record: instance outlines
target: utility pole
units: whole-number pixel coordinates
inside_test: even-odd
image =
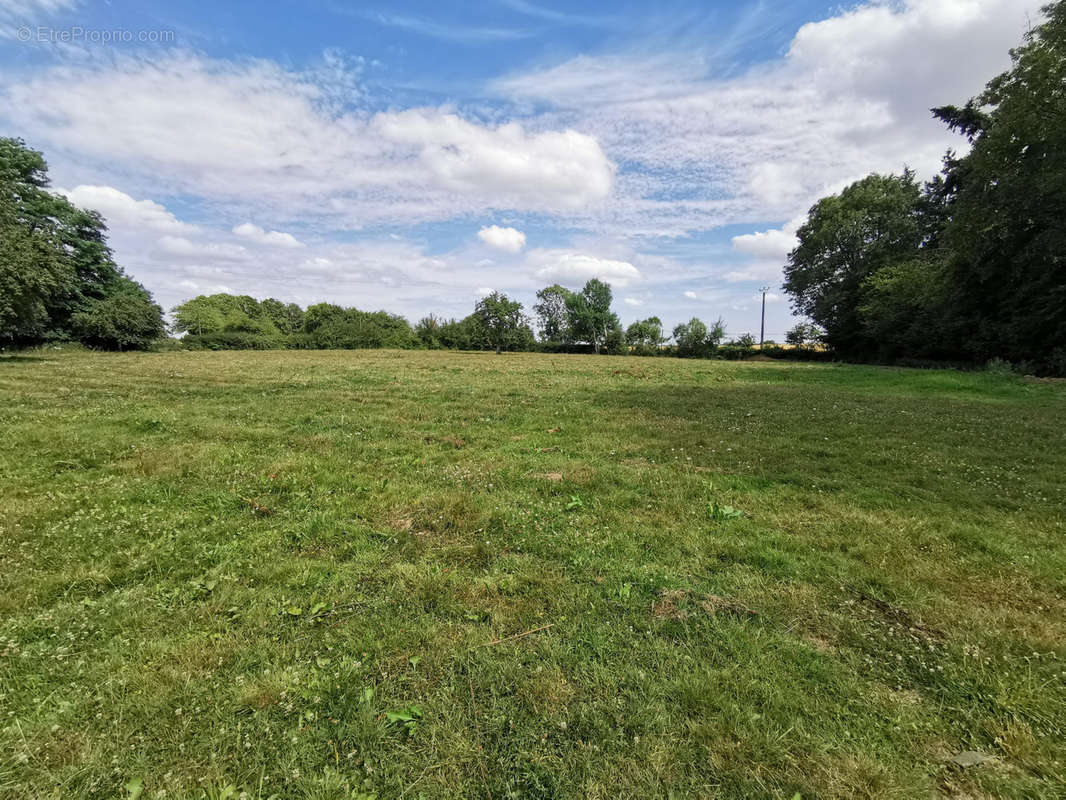
[[[765,318],[766,296],[769,286],[765,286],[761,288],[762,300],[761,322],[760,331],[760,350],[763,349],[765,326]]]

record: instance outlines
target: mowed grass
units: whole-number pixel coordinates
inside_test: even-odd
[[[0,360],[0,797],[146,797],[471,798],[1062,798],[1066,789],[1066,386],[982,373],[607,357],[376,352],[90,354],[48,352]],[[967,749],[994,759],[964,770],[948,760]],[[713,520],[714,502],[745,512],[742,518]]]

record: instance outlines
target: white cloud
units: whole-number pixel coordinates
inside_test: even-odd
[[[323,275],[330,275],[336,273],[337,269],[336,265],[332,259],[325,257],[320,256],[306,259],[299,264],[301,272]]]
[[[303,243],[296,239],[292,234],[276,231],[266,231],[261,227],[249,222],[234,227],[232,231],[235,235],[246,238],[261,244],[290,248],[297,248],[304,247]]]
[[[477,234],[478,238],[491,247],[510,253],[516,253],[522,250],[526,242],[526,237],[524,233],[512,227],[500,227],[496,225],[482,227]]]
[[[639,307],[644,305],[644,301],[637,298],[629,297],[625,297],[623,300],[624,304],[634,307]]]
[[[159,250],[167,255],[196,260],[221,260],[230,261],[247,259],[248,254],[247,249],[241,246],[204,242],[194,242],[185,237],[167,235],[160,238],[157,243]]]
[[[36,73],[0,76],[0,94],[9,124],[40,146],[62,150],[83,164],[109,165],[119,163],[135,171],[142,184],[161,186],[215,200],[246,204],[296,216],[313,214],[339,227],[359,227],[384,222],[432,220],[502,209],[554,214],[572,212],[607,198],[614,182],[614,168],[594,137],[567,128],[530,131],[514,121],[496,126],[475,123],[447,109],[419,108],[373,114],[339,104],[337,96],[352,95],[351,78],[340,66],[300,73],[263,60],[231,62],[171,51],[162,57],[109,54],[109,58],[72,60]]]
[[[138,200],[111,186],[80,185],[72,189],[55,189],[56,193],[66,196],[74,205],[99,212],[104,218],[108,226],[113,232],[120,227],[126,227],[174,234],[191,233],[196,231],[197,227],[180,221],[162,205],[148,199]]]
[[[695,290],[687,290],[683,292],[683,296],[687,299],[697,301],[701,303],[720,305],[731,300],[736,296],[727,290],[712,288],[711,289]]]
[[[734,249],[750,258],[741,268],[729,271],[723,277],[728,283],[757,281],[774,286],[779,286],[783,280],[783,268],[787,261],[787,256],[798,244],[796,233],[806,218],[799,216],[792,219],[780,228],[734,236],[731,241]]]
[[[493,129],[471,123],[455,115],[424,109],[412,109],[407,111],[379,113],[371,121],[372,130],[394,143],[417,147],[421,163],[440,186],[452,191],[483,193],[504,207],[521,208],[555,207],[575,209],[604,198],[612,187],[614,170],[595,138],[572,130],[528,133],[517,123],[508,123]]]
[[[783,279],[782,262],[754,261],[740,269],[727,271],[723,277],[728,282],[732,283],[752,281],[757,281],[774,285],[780,285]]]
[[[220,284],[202,284],[196,281],[186,279],[178,282],[178,286],[182,288],[198,294],[214,294],[219,293],[232,294],[235,292],[230,287]]]
[[[476,291],[476,296],[480,298],[486,297],[492,294],[494,290],[490,287],[479,287]]]
[[[1016,43],[1043,0],[870,0],[798,29],[783,56],[738,72],[735,47],[774,24],[759,3],[724,40],[700,28],[666,47],[647,37],[631,50],[589,55],[493,81],[489,89],[516,102],[507,109],[479,102],[461,113],[452,108],[410,108],[371,113],[360,79],[361,66],[333,56],[314,68],[299,72],[266,60],[225,61],[179,51],[91,54],[33,72],[11,71],[0,77],[0,101],[7,126],[85,169],[105,173],[117,163],[134,175],[125,185],[143,195],[180,192],[231,205],[244,217],[261,214],[282,223],[312,217],[323,228],[357,228],[464,217],[503,209],[561,217],[570,227],[623,237],[674,236],[733,223],[787,219],[845,178],[912,165],[924,174],[935,169],[945,148],[964,144],[929,115],[930,106],[965,100],[1008,63],[1007,49]],[[59,10],[66,0],[44,0],[43,6]]]
[[[734,248],[740,252],[762,258],[776,258],[783,259],[796,245],[798,241],[794,235],[781,230],[768,230],[733,237],[732,242]]]
[[[775,206],[784,198],[793,198],[802,196],[806,190],[803,181],[803,165],[784,163],[757,163],[751,167],[747,183],[748,192],[757,201],[765,205]]]
[[[619,232],[676,234],[733,223],[792,217],[840,181],[875,171],[898,171],[908,164],[927,176],[936,171],[946,148],[964,149],[965,143],[929,114],[932,106],[961,102],[980,91],[986,81],[1009,66],[1008,49],[1018,43],[1031,18],[1038,18],[1041,0],[871,0],[799,28],[783,57],[732,74],[720,69],[710,45],[642,46],[640,50],[577,57],[563,63],[505,77],[489,87],[527,108],[550,108],[541,124],[569,125],[595,136],[612,159],[624,164],[610,216],[598,220]]]
[[[773,229],[735,236],[731,240],[733,248],[739,252],[760,259],[774,260],[783,263],[789,253],[799,244],[796,234],[799,228],[806,220],[803,216],[793,218],[779,229]]]
[[[535,276],[541,280],[573,285],[581,285],[591,279],[596,278],[610,283],[614,286],[623,287],[641,279],[641,272],[630,262],[595,257],[581,253],[556,250],[540,250],[531,253],[530,262],[536,267]]]

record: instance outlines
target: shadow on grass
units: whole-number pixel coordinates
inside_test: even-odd
[[[51,359],[39,356],[24,355],[16,354],[0,354],[0,364],[20,364],[43,363],[50,361]]]
[[[613,411],[615,432],[659,463],[737,476],[750,489],[788,484],[817,494],[842,492],[863,508],[888,509],[907,503],[953,501],[986,507],[989,501],[977,482],[960,480],[954,468],[929,469],[929,465],[978,465],[986,474],[999,476],[1004,469],[986,445],[994,438],[999,456],[1020,459],[1018,408],[1012,404],[960,403],[956,397],[932,399],[907,392],[846,390],[832,385],[755,384],[738,381],[707,385],[691,384],[649,387],[623,386],[594,395],[595,408]],[[1038,413],[1027,414],[1028,433],[1043,429],[1043,437],[1054,437],[1051,418]],[[1039,483],[1038,467],[1025,470]]]

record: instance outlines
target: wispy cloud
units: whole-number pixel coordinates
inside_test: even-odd
[[[502,5],[516,12],[538,19],[560,24],[607,28],[617,28],[625,23],[621,14],[612,17],[583,15],[565,11],[560,11],[524,0],[498,0]]]
[[[535,32],[513,28],[469,26],[440,22],[424,18],[370,11],[360,12],[360,16],[381,25],[406,30],[420,35],[443,40],[470,44],[522,39],[532,37]]]
[[[779,221],[793,217],[834,186],[872,171],[898,171],[908,164],[926,175],[935,172],[946,149],[964,144],[928,113],[931,106],[964,100],[1009,63],[1008,50],[1026,29],[1026,4],[1035,13],[1039,0],[911,0],[900,4],[871,0],[799,28],[782,57],[736,70],[728,62],[759,32],[758,13],[744,13],[724,35],[703,45],[684,39],[674,48],[649,48],[646,41],[612,52],[583,55],[499,78],[488,87],[546,125],[572,127],[595,136],[612,159],[622,165],[610,217],[600,216],[601,231],[655,231],[674,235],[731,224]]]
[[[71,10],[78,4],[78,0],[0,0],[0,39],[18,39],[20,26],[34,27],[43,23],[52,18],[60,12]]]

